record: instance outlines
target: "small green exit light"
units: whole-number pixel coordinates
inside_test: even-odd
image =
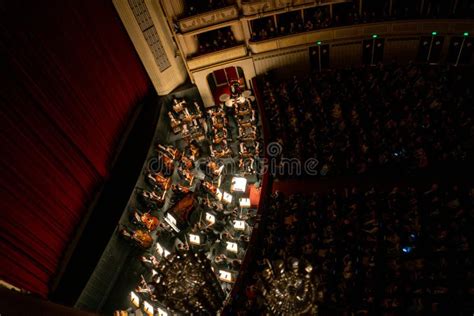
[[[437,34],[436,30],[435,32],[434,30],[431,34],[433,35],[431,36],[436,36]]]
[[[317,45],[321,45],[323,43],[321,41],[317,41]]]
[[[373,34],[372,37],[373,38],[377,38],[379,36],[377,34]]]
[[[469,37],[469,33],[468,32],[464,32],[463,35],[467,37],[468,35]]]

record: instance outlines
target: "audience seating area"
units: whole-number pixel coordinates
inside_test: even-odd
[[[234,1],[228,0],[185,0],[185,5],[184,16],[191,16],[210,11],[219,9],[225,7],[234,3]]]
[[[264,106],[270,125],[272,141],[280,144],[282,148],[281,158],[297,158],[303,160],[314,157],[318,160],[319,176],[364,174],[382,168],[406,172],[425,169],[440,163],[449,166],[472,159],[474,132],[472,117],[473,112],[472,69],[412,64],[406,65],[388,64],[379,66],[326,71],[302,78],[294,77],[288,80],[277,80],[270,74],[263,79],[261,84]]]
[[[266,221],[262,230],[261,244],[256,247],[255,266],[248,273],[243,293],[237,297],[232,309],[236,314],[263,313],[266,304],[257,293],[261,281],[260,274],[267,258],[272,262],[293,257],[310,262],[314,269],[315,279],[318,284],[317,299],[320,315],[367,315],[430,314],[455,315],[472,310],[474,301],[472,243],[472,234],[474,191],[472,187],[462,186],[445,186],[434,184],[430,188],[397,187],[385,192],[374,189],[362,191],[355,187],[304,196],[298,195],[285,196],[277,192],[270,197],[265,215]]]
[[[333,5],[331,16],[330,5],[321,6],[279,14],[274,17],[272,16],[254,20],[252,22],[252,28],[251,41],[259,41],[281,36],[327,28],[379,22],[394,20],[413,19],[444,18],[470,18],[474,12],[474,6],[469,6],[458,9],[454,13],[448,0],[444,4],[442,1],[430,0],[425,1],[422,13],[414,1],[396,1],[392,0],[392,9],[390,10],[390,0],[378,0],[376,1],[364,1],[363,9],[359,11],[355,3],[342,3]],[[459,2],[457,6],[462,6]]]

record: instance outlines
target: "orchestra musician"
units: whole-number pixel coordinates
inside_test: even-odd
[[[219,164],[215,161],[211,159],[206,165],[207,169],[212,177],[219,177],[222,172],[224,168],[224,164]]]
[[[218,130],[214,130],[214,134],[213,141],[214,144],[219,144],[223,141],[227,139],[227,130],[225,129],[222,129]]]
[[[158,145],[158,150],[163,152],[169,154],[172,159],[175,160],[179,160],[179,159],[181,155],[180,151],[172,146],[166,146],[159,144]]]
[[[200,155],[201,151],[199,147],[195,142],[191,142],[190,146],[189,146],[191,153],[191,158],[194,162],[198,157],[199,159]]]
[[[156,173],[158,174],[153,175],[150,173],[149,172],[148,177],[152,183],[164,190],[168,190],[170,188],[171,184],[171,178],[168,178],[164,176],[162,172]]]
[[[194,165],[194,161],[184,155],[182,155],[181,160],[182,166],[186,169],[191,170],[189,169],[193,169]]]
[[[194,178],[194,176],[192,172],[188,170],[184,169],[180,167],[179,166],[178,171],[179,175],[183,178],[184,178],[184,180],[188,182],[190,186],[192,185]]]
[[[211,194],[215,195],[217,192],[217,187],[210,182],[208,181],[203,181],[202,184],[204,188],[208,190]]]
[[[170,121],[171,127],[173,131],[175,134],[179,133],[181,129],[180,128],[181,122],[177,119],[175,118],[173,114],[169,111],[168,114]]]
[[[142,200],[142,204],[145,204],[147,208],[150,208],[155,209],[163,206],[164,204],[164,199],[165,193],[164,191],[162,196],[158,196],[154,191],[149,191],[141,189],[137,189],[138,193],[138,195]]]
[[[132,223],[147,228],[148,231],[152,231],[156,230],[160,222],[159,221],[157,217],[153,216],[148,212],[143,213],[138,210],[134,210],[132,219]]]
[[[239,134],[238,138],[243,140],[248,139],[252,139],[252,140],[256,139],[257,135],[257,130],[256,126],[246,127],[239,126]]]
[[[225,158],[231,156],[232,152],[230,148],[228,148],[226,140],[223,140],[221,143],[221,149],[215,149],[213,145],[209,146],[211,147],[211,156],[218,158]]]
[[[172,104],[173,110],[177,113],[179,113],[183,111],[185,104],[186,106],[186,102],[185,100],[179,101],[175,98],[173,100],[173,106]]]
[[[131,240],[136,243],[135,244],[144,249],[147,249],[151,247],[153,243],[153,240],[149,233],[141,229],[133,230],[125,226],[124,226],[119,230],[119,234],[129,240]]]
[[[182,184],[175,184],[177,185],[172,185],[172,189],[175,194],[185,194],[190,192],[190,189],[186,187],[181,185]]]

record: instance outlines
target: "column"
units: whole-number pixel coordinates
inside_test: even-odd
[[[233,34],[236,41],[237,42],[241,42],[245,40],[244,32],[241,24],[240,21],[237,22],[231,25],[231,29]]]
[[[186,56],[189,56],[195,54],[198,50],[199,43],[196,35],[184,35],[183,37],[182,35],[185,44],[186,50]]]

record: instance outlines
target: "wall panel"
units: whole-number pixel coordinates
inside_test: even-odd
[[[360,65],[362,62],[362,41],[354,41],[352,42],[332,45],[330,49],[331,56],[330,63],[331,67],[349,67],[353,65]]]

